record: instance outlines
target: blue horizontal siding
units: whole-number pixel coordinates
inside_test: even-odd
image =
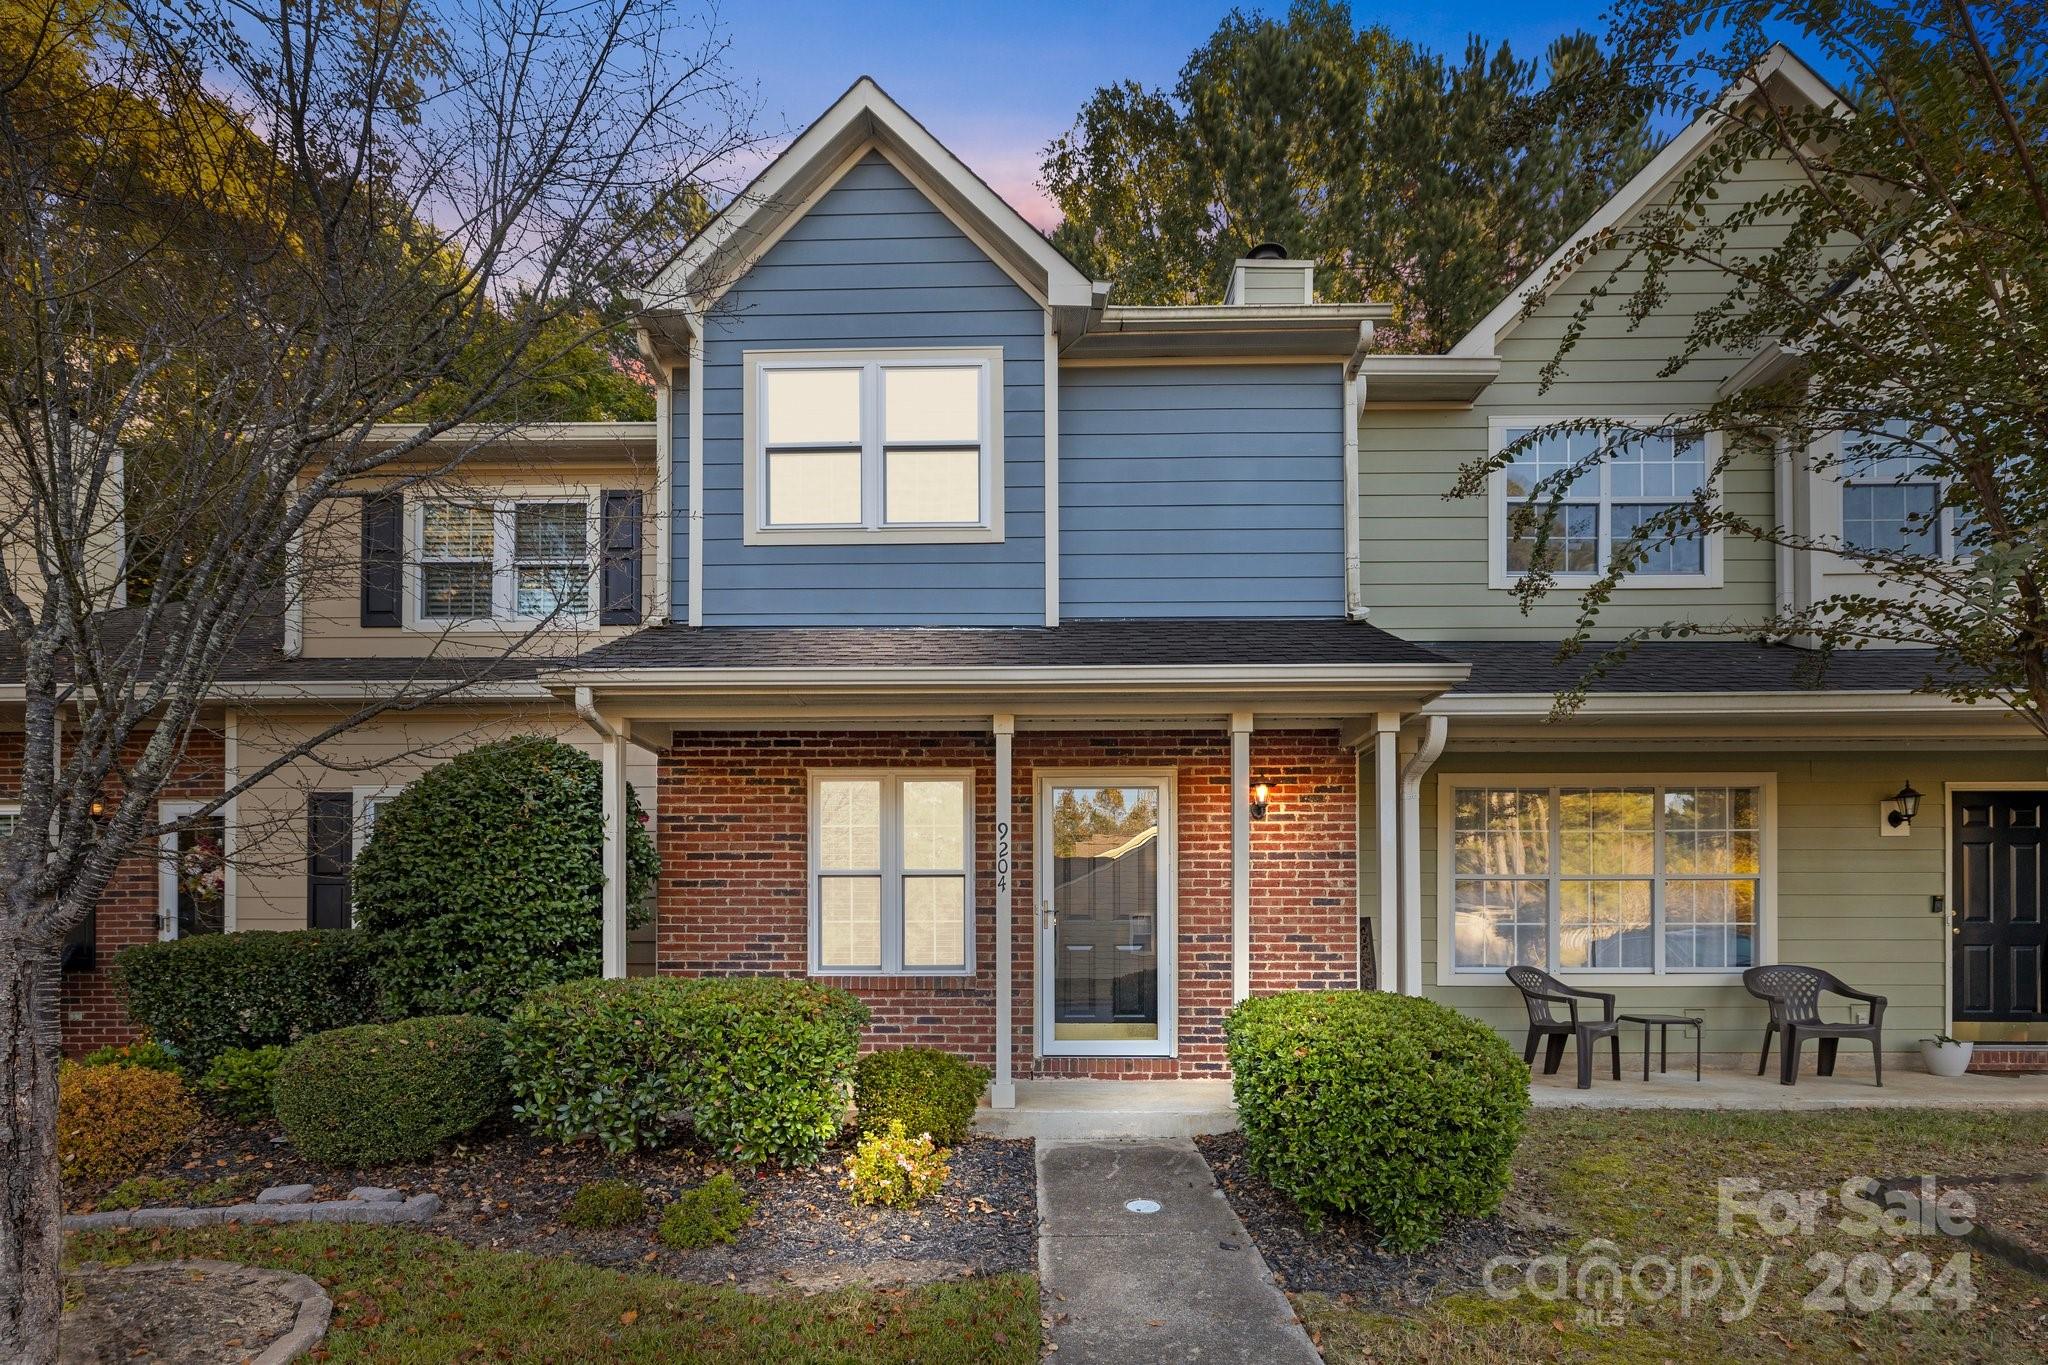
[[[1060,375],[1061,615],[1070,619],[1169,616],[1337,617],[1343,614],[1343,384],[1337,366],[1180,366],[1069,368]]]
[[[727,293],[706,323],[704,367],[702,559],[704,622],[717,625],[1031,625],[1044,621],[1043,311],[884,158],[871,154],[810,208]],[[744,355],[751,350],[926,346],[1000,346],[1004,355],[1004,541],[992,544],[744,545],[743,451]],[[686,585],[686,547],[678,537],[675,575],[680,602]]]

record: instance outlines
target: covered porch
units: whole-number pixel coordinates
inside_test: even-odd
[[[549,680],[603,739],[609,808],[621,810],[628,747],[654,752],[661,772],[657,970],[671,974],[802,973],[856,992],[872,1009],[874,1042],[939,1046],[990,1065],[996,1109],[1073,1079],[1224,1087],[1221,1016],[1253,991],[1374,985],[1420,992],[1420,866],[1404,878],[1401,811],[1404,725],[1414,777],[1441,742],[1443,724],[1415,717],[1466,670],[1358,622],[1098,622],[1040,630],[743,629],[643,631],[629,667],[616,646]],[[1361,753],[1384,839],[1372,863],[1387,916],[1365,915],[1360,843]],[[606,968],[622,973],[626,907],[607,889]],[[959,928],[932,907],[964,907]]]

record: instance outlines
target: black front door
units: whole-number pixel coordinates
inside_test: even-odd
[[[2003,1024],[2048,1022],[2048,997],[2044,997],[2044,957],[2048,957],[2048,915],[2044,915],[2044,828],[2048,828],[2048,792],[1965,792],[1954,795],[1953,1018],[1956,1024]]]

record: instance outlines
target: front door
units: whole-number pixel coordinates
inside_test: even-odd
[[[1110,772],[1042,775],[1038,785],[1040,1039],[1048,1055],[1169,1055],[1173,1052],[1172,773]]]
[[[1957,1036],[1986,1041],[2048,1040],[2048,980],[2044,980],[2044,958],[2048,958],[2048,887],[2044,887],[2044,830],[2048,830],[2048,792],[1964,792],[1954,795],[1954,903],[1952,910],[1953,1030]]]

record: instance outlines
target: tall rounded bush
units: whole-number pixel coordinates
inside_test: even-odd
[[[734,1162],[794,1165],[815,1162],[841,1125],[867,1009],[850,993],[804,980],[785,978],[652,979],[570,982],[537,992],[514,1011],[507,1025],[507,1069],[516,1115],[556,1141],[594,1139],[623,1152],[660,1143],[672,1123],[687,1116],[698,1138]]]
[[[127,947],[116,957],[112,974],[132,1019],[173,1054],[188,1076],[202,1077],[217,1057],[228,1050],[290,1044],[312,1034],[372,1021],[380,1016],[374,966],[376,948],[367,937],[353,930],[211,934]]]
[[[380,809],[373,836],[352,867],[351,888],[358,928],[377,934],[381,956],[379,975],[390,1014],[463,1013],[505,1017],[523,996],[539,987],[596,974],[600,968],[603,829],[601,767],[597,760],[552,738],[524,736],[479,747],[431,770]],[[658,859],[637,801],[628,790],[628,904],[638,908],[658,873]]]
[[[1511,1160],[1528,1106],[1526,1066],[1492,1029],[1432,1001],[1377,992],[1298,992],[1253,998],[1231,1009],[1224,1022],[1239,1118],[1251,1167],[1316,1222],[1330,1212],[1367,1218],[1393,1250],[1414,1250],[1437,1240],[1448,1217],[1487,1214],[1497,1207],[1508,1186]]]
[[[417,1018],[386,1025],[366,1025],[323,1033],[293,1046],[281,1062],[271,1089],[277,1116],[299,1151],[314,1161],[353,1167],[427,1158],[443,1142],[469,1133],[501,1110],[504,1101],[502,1024],[483,1018],[459,1015]]]

